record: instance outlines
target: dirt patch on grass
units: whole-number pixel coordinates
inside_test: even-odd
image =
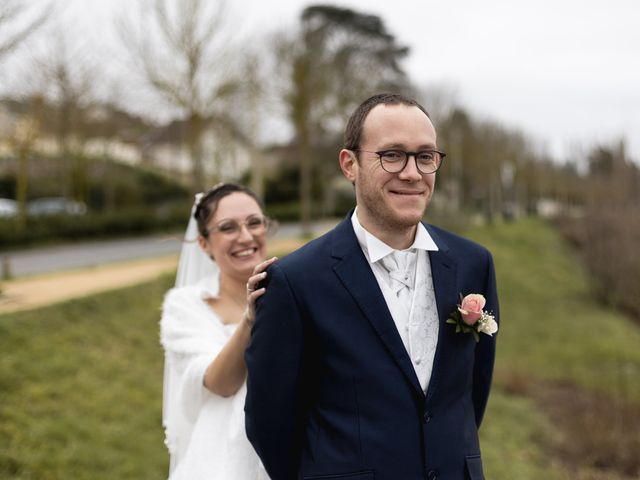
[[[624,478],[635,479],[640,478],[640,406],[623,399],[597,392],[589,391],[571,384],[546,384],[533,395],[550,416],[554,425],[558,426],[559,434],[554,448],[564,463],[571,467],[583,467],[604,473],[612,473],[620,475]]]
[[[503,371],[497,373],[496,381],[507,393],[526,396],[534,399],[539,408],[548,416],[555,429],[548,449],[554,463],[561,466],[572,480],[636,480],[640,478],[640,404],[630,401],[623,392],[609,394],[592,391],[572,383],[546,382],[521,375]]]
[[[15,279],[3,282],[0,286],[0,314],[32,309],[63,301],[98,293],[103,291],[136,285],[156,278],[160,275],[173,271],[177,268],[178,257],[174,255],[121,262],[74,270]],[[283,256],[305,244],[303,240],[292,238],[284,238],[271,241],[268,250],[269,255]]]
[[[172,256],[105,265],[79,270],[23,278],[5,282],[0,297],[0,314],[37,308],[47,305],[108,290],[127,287],[151,280],[162,274],[175,270],[177,265],[177,256]]]

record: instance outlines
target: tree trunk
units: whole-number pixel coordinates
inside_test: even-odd
[[[16,220],[16,228],[18,233],[23,233],[26,228],[26,207],[28,183],[29,158],[30,150],[27,146],[21,146],[18,150],[18,171],[16,181],[16,198],[18,205],[18,214]]]
[[[200,192],[205,190],[205,175],[203,163],[203,156],[202,141],[204,121],[200,115],[196,114],[192,114],[189,118],[188,123],[188,130],[187,135],[192,167],[192,185],[195,192]]]
[[[312,170],[308,131],[306,125],[299,138],[299,142],[300,180],[300,217],[303,237],[309,237],[312,235],[311,220],[311,168]]]

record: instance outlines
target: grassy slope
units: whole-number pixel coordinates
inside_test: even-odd
[[[162,352],[158,342],[159,306],[164,292],[172,282],[171,275],[143,286],[99,295],[32,312],[0,316],[0,478],[24,479],[60,479],[164,478],[167,463],[160,424],[161,404]],[[629,398],[640,399],[639,387],[630,381],[640,371],[639,329],[623,317],[595,305],[589,296],[585,274],[557,236],[540,222],[528,221],[471,231],[471,235],[493,251],[497,266],[503,323],[500,331],[496,384],[481,432],[486,475],[493,480],[559,479],[543,446],[555,435],[549,420],[530,398],[514,393],[512,378],[574,381],[587,387],[611,391],[623,385]]]
[[[606,391],[617,391],[623,386],[629,398],[640,401],[640,384],[631,382],[640,372],[640,329],[623,315],[598,305],[589,293],[588,277],[576,258],[555,232],[538,220],[525,220],[514,224],[475,230],[471,236],[492,251],[496,262],[503,323],[499,338],[498,375],[508,371],[548,380],[570,380],[586,387]]]

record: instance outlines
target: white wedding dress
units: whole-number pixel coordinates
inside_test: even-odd
[[[266,473],[246,436],[244,424],[244,403],[246,392],[246,384],[232,397],[224,398],[208,391],[203,385],[203,377],[207,367],[227,342],[235,330],[236,325],[225,325],[204,300],[217,294],[212,288],[217,282],[209,276],[192,285],[171,289],[165,297],[161,325],[161,342],[165,350],[165,389],[163,414],[167,446],[171,455],[170,480],[269,480]]]

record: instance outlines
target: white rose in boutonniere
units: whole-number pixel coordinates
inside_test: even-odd
[[[451,313],[450,318],[445,322],[456,325],[456,333],[466,333],[471,332],[474,336],[475,341],[479,342],[479,333],[483,333],[491,336],[498,331],[498,325],[493,315],[483,310],[486,301],[483,295],[479,294],[470,294],[464,297],[460,294],[461,302],[456,309]]]

